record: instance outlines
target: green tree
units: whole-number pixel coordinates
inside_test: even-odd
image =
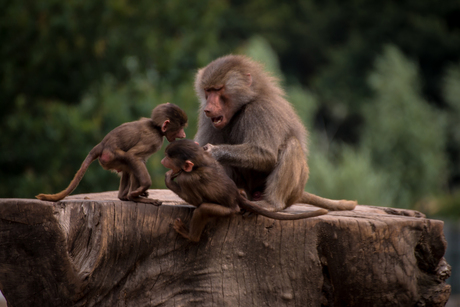
[[[445,99],[448,104],[446,120],[447,118],[447,136],[449,141],[448,144],[448,152],[450,155],[450,163],[449,168],[452,174],[452,179],[451,186],[455,185],[455,183],[460,181],[460,64],[456,64],[451,66],[448,68],[444,78],[443,93]]]
[[[447,153],[450,157],[448,166],[451,174],[449,185],[449,193],[442,195],[435,201],[427,203],[421,209],[427,212],[431,215],[440,216],[444,218],[453,219],[460,217],[460,189],[458,185],[460,181],[460,65],[458,63],[447,68],[443,81],[443,94],[445,99],[448,104],[446,117],[446,133],[448,141],[447,146]]]
[[[406,158],[433,143],[429,133],[426,141],[418,138],[427,130],[423,125],[407,124],[411,127],[404,137],[398,135],[398,129],[379,123],[383,128],[371,127],[376,134],[395,133],[395,139],[402,140],[413,137],[411,145],[394,147],[396,157],[411,171],[407,163],[415,162],[415,174],[402,176],[398,168],[379,157],[388,150],[370,142],[367,133],[370,114],[382,98],[384,91],[367,82],[366,76],[374,69],[373,62],[387,43],[391,43],[408,57],[418,62],[418,81],[400,90],[418,101],[421,110],[446,109],[449,126],[438,139],[442,143],[448,137],[449,181],[452,188],[459,185],[457,121],[450,97],[441,94],[442,75],[447,65],[460,60],[460,1],[446,0],[440,5],[433,0],[425,1],[374,2],[306,1],[283,3],[273,0],[227,1],[200,1],[186,4],[178,0],[139,1],[135,2],[117,1],[94,2],[45,0],[33,1],[8,1],[0,5],[0,143],[0,177],[4,179],[0,188],[0,196],[30,197],[39,192],[53,192],[63,187],[73,175],[89,149],[109,131],[123,122],[147,116],[155,104],[167,101],[175,102],[186,110],[191,120],[187,133],[191,138],[194,134],[197,104],[192,85],[195,71],[217,57],[249,47],[247,54],[267,63],[267,68],[282,80],[288,96],[311,131],[310,150],[311,179],[308,188],[326,196],[347,193],[360,196],[371,204],[384,204],[370,197],[380,188],[384,191],[409,190],[410,194],[394,192],[391,203],[397,198],[405,205],[421,195],[412,186],[430,187],[425,194],[433,194],[436,179],[425,180],[431,171],[424,167],[418,170],[422,160],[438,160],[438,145],[434,144],[432,158],[418,157],[413,161]],[[110,173],[92,166],[81,185],[81,190],[86,192],[116,188],[117,182]],[[152,157],[149,163],[155,187],[164,187],[161,178],[157,183],[155,174],[164,172],[158,164],[160,154]],[[375,180],[360,180],[361,173],[375,175]],[[386,177],[396,178],[390,187],[385,185]],[[351,177],[362,190],[353,190],[351,181]],[[439,131],[436,118],[434,126],[436,136]],[[447,91],[455,92],[456,84]],[[446,181],[444,172],[439,182]],[[404,108],[410,115],[412,108]],[[330,182],[322,184],[322,177]],[[350,172],[348,176],[338,170]],[[350,148],[340,143],[352,144]]]
[[[388,192],[393,194],[393,205],[409,208],[422,198],[436,195],[446,183],[446,162],[444,128],[442,124],[443,116],[427,102],[422,98],[417,66],[409,60],[394,46],[387,46],[382,56],[375,61],[375,71],[369,76],[369,83],[374,92],[371,103],[364,109],[364,116],[366,120],[362,143],[362,147],[370,151],[372,161],[376,169],[388,173]]]
[[[137,119],[141,116],[148,116],[155,105],[167,101],[175,102],[188,111],[191,119],[189,137],[194,135],[196,104],[192,87],[194,70],[212,59],[220,49],[229,48],[217,43],[217,36],[220,28],[215,17],[228,5],[224,2],[205,1],[184,6],[182,1],[156,1],[154,6],[149,0],[132,3],[122,1],[94,2],[44,0],[32,2],[20,1],[2,3],[0,13],[0,100],[2,107],[0,114],[0,141],[2,148],[0,155],[0,177],[4,179],[0,188],[0,197],[31,197],[40,192],[54,192],[65,187],[90,149],[109,131],[124,122]],[[110,173],[92,166],[81,185],[81,191],[89,192],[116,188],[118,180]],[[163,183],[158,180],[153,185],[161,187]]]

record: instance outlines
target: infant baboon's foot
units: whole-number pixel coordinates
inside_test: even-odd
[[[138,196],[143,197],[148,197],[149,195],[149,193],[150,192],[146,191],[142,193]]]
[[[162,201],[155,199],[140,197],[130,197],[129,200],[132,201],[136,202],[145,203],[153,205],[158,206],[162,205]]]
[[[189,239],[189,230],[181,220],[180,218],[177,218],[174,222],[173,228],[180,234],[184,237],[188,239]]]

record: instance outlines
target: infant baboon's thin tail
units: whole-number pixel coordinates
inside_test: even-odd
[[[35,197],[41,200],[51,201],[55,202],[61,200],[73,192],[75,188],[76,188],[83,177],[90,164],[100,156],[102,152],[102,145],[98,144],[91,150],[83,162],[80,168],[77,172],[67,188],[59,193],[53,194],[40,194]]]
[[[324,209],[320,209],[312,212],[298,213],[283,213],[272,211],[267,210],[255,203],[248,200],[241,195],[242,200],[240,202],[240,206],[242,208],[273,219],[280,220],[293,220],[309,218],[318,216],[323,215],[328,213],[328,211]]]

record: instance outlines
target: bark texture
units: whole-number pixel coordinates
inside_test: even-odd
[[[179,217],[188,223],[193,209],[167,190],[150,190],[150,197],[164,200],[160,207],[118,200],[115,192],[75,195],[57,203],[28,199],[0,199],[0,288],[10,306],[274,306],[444,306],[450,294],[450,286],[444,282],[450,274],[450,267],[443,258],[446,247],[442,221],[426,219],[423,214],[415,211],[365,206],[359,206],[352,212],[332,212],[324,216],[296,221],[278,221],[260,216],[238,216],[213,221],[207,226],[199,243],[190,243],[177,234],[172,227],[173,220]],[[316,208],[304,205],[295,205],[289,211],[308,211]]]

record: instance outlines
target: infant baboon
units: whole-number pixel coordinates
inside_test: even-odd
[[[287,214],[268,211],[243,197],[234,182],[228,177],[223,168],[213,157],[196,143],[190,140],[179,140],[168,145],[165,151],[165,157],[161,162],[166,168],[172,169],[166,173],[165,180],[166,186],[187,202],[196,207],[191,220],[189,230],[179,218],[175,220],[174,229],[183,236],[191,241],[198,242],[202,232],[209,219],[213,217],[223,217],[230,216],[240,211],[240,208],[263,215],[270,218],[281,220],[290,220],[301,219],[326,214],[328,210],[320,209],[312,212],[297,214]]]
[[[56,194],[40,194],[36,196],[38,199],[50,201],[59,201],[71,193],[78,185],[89,166],[94,160],[98,159],[102,167],[107,170],[112,170],[120,173],[121,177],[118,196],[119,200],[128,200],[160,205],[160,201],[143,197],[149,196],[147,190],[151,184],[151,179],[145,164],[147,159],[154,153],[160,149],[163,143],[163,136],[170,142],[186,136],[184,130],[188,120],[184,111],[172,103],[164,103],[154,108],[150,118],[143,118],[139,120],[122,124],[107,134],[101,142],[90,151],[74,178],[66,189]]]

